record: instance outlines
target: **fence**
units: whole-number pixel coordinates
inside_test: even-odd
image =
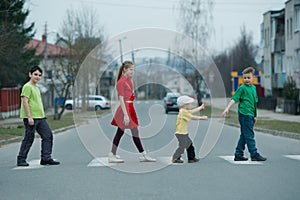
[[[20,110],[20,89],[18,88],[3,88],[1,89],[0,90],[0,119],[3,119],[14,116],[19,116]]]

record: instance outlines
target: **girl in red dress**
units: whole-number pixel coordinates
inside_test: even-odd
[[[108,161],[111,163],[117,163],[124,162],[116,153],[120,140],[123,135],[126,128],[131,130],[133,140],[138,150],[141,154],[140,161],[155,162],[157,160],[150,157],[146,153],[143,148],[141,141],[139,137],[138,125],[138,121],[136,113],[134,107],[133,102],[135,98],[134,93],[134,87],[131,79],[133,75],[134,71],[134,64],[130,61],[125,61],[120,67],[118,73],[116,86],[118,98],[120,105],[117,109],[112,121],[111,124],[118,127],[116,134],[113,140],[112,149],[108,156]]]

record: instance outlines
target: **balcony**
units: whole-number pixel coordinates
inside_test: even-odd
[[[274,52],[280,52],[285,51],[285,39],[284,35],[280,36],[277,36],[275,39],[274,44],[275,42],[274,48]]]

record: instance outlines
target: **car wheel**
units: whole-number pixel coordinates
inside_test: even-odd
[[[102,109],[101,106],[97,105],[96,107],[95,105],[95,110],[97,111]]]
[[[168,110],[166,108],[165,113],[168,114]]]
[[[70,104],[68,104],[64,107],[68,110],[72,110],[72,105]]]

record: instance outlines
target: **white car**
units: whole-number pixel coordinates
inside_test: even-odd
[[[95,110],[108,109],[110,108],[110,103],[104,96],[98,95],[88,95],[86,98],[86,105],[88,105],[88,108],[94,108]],[[65,108],[69,110],[72,110],[73,108],[73,99],[67,99],[65,103]],[[76,107],[81,108],[82,106],[82,97],[80,97],[75,99],[75,103]]]

